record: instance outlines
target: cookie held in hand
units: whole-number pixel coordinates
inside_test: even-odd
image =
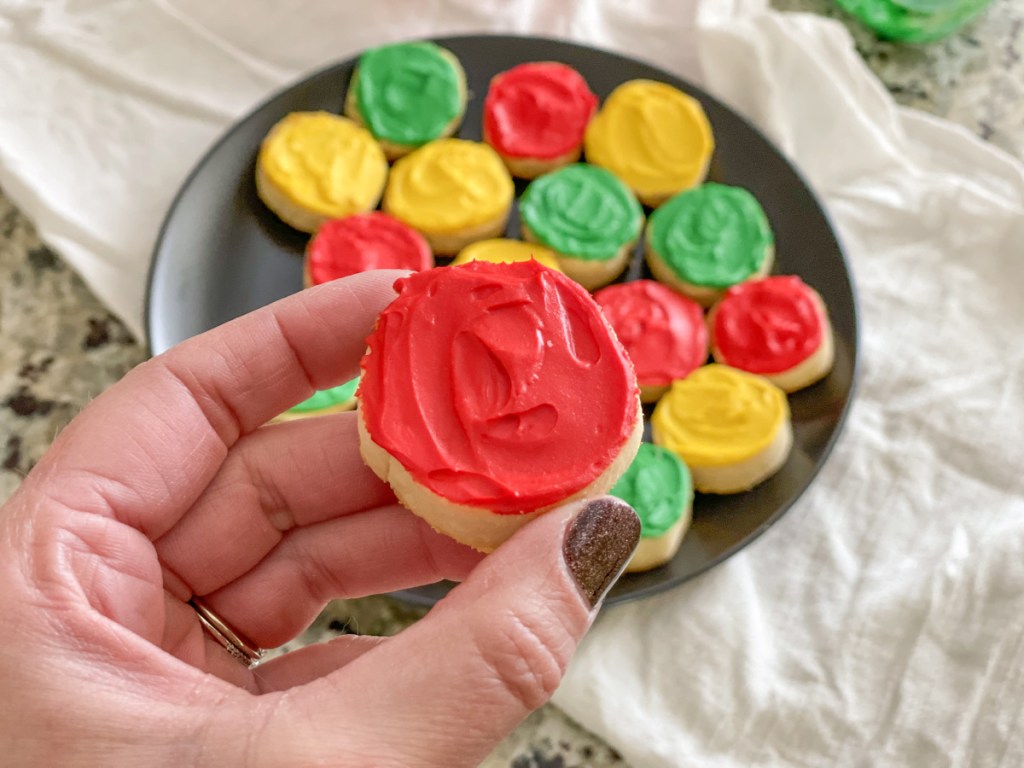
[[[363,359],[359,414],[360,448],[369,467],[392,486],[400,502],[439,531],[483,552],[492,551],[527,521],[567,501],[606,493],[634,459],[641,439],[643,424],[635,375],[623,349],[594,301],[576,282],[533,261],[499,264],[475,262],[413,274],[396,282],[398,297],[382,312]]]

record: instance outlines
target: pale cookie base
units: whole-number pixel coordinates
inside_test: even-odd
[[[412,222],[407,221],[403,222],[416,229],[425,237],[435,256],[455,256],[464,248],[472,243],[483,240],[502,236],[506,227],[511,208],[504,211],[498,218],[483,223],[477,226],[452,233],[431,233],[415,226]],[[386,213],[394,214],[385,209]]]
[[[319,229],[322,224],[335,217],[325,215],[309,210],[294,202],[280,189],[272,182],[258,162],[256,173],[256,185],[258,196],[280,219],[290,226],[300,231],[313,234]],[[381,189],[372,201],[366,208],[352,213],[364,213],[376,207],[383,192],[383,184]]]
[[[822,342],[816,350],[806,359],[790,369],[777,373],[770,374],[758,373],[787,393],[792,393],[818,382],[830,372],[834,363],[834,335],[824,303],[819,294],[812,289],[812,298],[816,305],[823,324],[823,335]],[[707,318],[709,333],[711,340],[711,350],[715,361],[727,365],[732,365],[715,345],[713,329],[716,308],[712,309]]]
[[[723,495],[748,491],[775,473],[786,463],[793,445],[793,436],[791,422],[787,419],[772,442],[763,450],[746,460],[732,464],[719,466],[700,466],[687,462],[691,471],[694,487],[698,492]]]
[[[561,270],[569,277],[580,284],[589,291],[597,290],[615,280],[628,266],[635,244],[635,240],[625,244],[615,256],[606,260],[590,260],[578,258],[558,252],[538,239],[526,224],[521,222],[521,233],[524,240],[545,246],[554,252]]]
[[[671,385],[649,385],[640,387],[640,394],[641,402],[645,404],[649,404],[657,402],[663,395],[667,393]]]
[[[529,521],[551,509],[577,499],[591,497],[607,493],[635,458],[643,434],[643,419],[638,402],[636,424],[632,434],[611,464],[600,476],[580,491],[556,503],[530,513],[515,515],[497,514],[485,509],[454,503],[437,495],[416,481],[398,460],[373,441],[368,432],[361,411],[358,421],[361,453],[366,463],[375,474],[390,485],[401,504],[426,521],[433,529],[481,552],[491,552]]]
[[[644,250],[646,261],[652,273],[656,279],[674,290],[692,299],[705,308],[710,307],[724,296],[727,288],[714,288],[693,284],[685,281],[678,277],[673,270],[654,249],[650,242],[650,237],[645,237]],[[767,246],[765,258],[760,268],[742,282],[762,278],[769,274],[773,265],[775,251],[774,246]]]
[[[578,145],[575,149],[563,155],[548,159],[521,157],[513,157],[498,153],[512,176],[528,180],[532,180],[540,176],[579,161],[582,145]],[[485,142],[489,143],[485,135]]]
[[[656,208],[675,195],[696,187],[703,183],[706,179],[710,167],[711,153],[705,160],[702,168],[698,175],[697,179],[691,186],[677,189],[669,192],[649,193],[642,193],[638,190],[634,189],[634,193],[643,204],[651,208]]]
[[[642,537],[637,548],[627,566],[625,572],[632,573],[647,571],[660,566],[672,559],[678,550],[692,520],[692,499],[687,505],[682,517],[663,535],[656,537]]]
[[[449,51],[443,49],[442,54],[452,62],[458,75],[461,107],[459,113],[443,130],[434,140],[452,136],[459,128],[464,117],[467,103],[467,91],[465,73],[458,59]],[[347,91],[343,109],[345,115],[369,131],[369,127],[362,118],[356,97],[356,85],[358,78],[358,68],[353,75]],[[393,162],[423,145],[408,145],[391,142],[375,136],[388,161]]]

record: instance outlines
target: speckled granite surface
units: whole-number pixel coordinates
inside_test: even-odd
[[[31,224],[0,193],[0,387],[0,501],[10,494],[59,431],[85,403],[146,357],[144,350],[86,289],[78,277],[40,243]],[[779,9],[819,13],[838,18],[850,27],[859,51],[900,103],[947,117],[1018,157],[1024,157],[1024,0],[996,0],[986,14],[949,40],[918,49],[879,41],[826,0],[772,0]],[[576,725],[550,705],[534,714],[496,750],[484,766],[518,768],[626,767],[626,763],[611,749]],[[386,597],[334,602],[302,638],[305,643],[344,632],[391,635],[423,614]]]

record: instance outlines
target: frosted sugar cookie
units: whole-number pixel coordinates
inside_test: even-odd
[[[654,402],[664,394],[673,380],[682,379],[707,361],[708,353],[708,336],[702,309],[699,305],[659,283],[649,280],[636,280],[606,287],[597,292],[594,296],[634,365],[643,403]]]
[[[662,565],[674,557],[692,520],[693,489],[690,474],[684,463],[671,451],[649,443],[642,443],[635,459],[609,493],[631,504],[641,520],[641,541],[625,572],[642,572]]]
[[[450,265],[464,264],[473,261],[482,261],[494,263],[508,263],[533,259],[544,266],[560,271],[555,253],[538,244],[502,238],[494,238],[473,243],[462,250]]]
[[[486,144],[457,139],[442,139],[426,145],[397,161],[393,167],[384,196],[383,207],[386,212],[422,233],[430,244],[435,255],[454,255],[471,242],[498,236],[505,228],[514,193],[513,180],[498,155]]]
[[[418,271],[433,267],[434,261],[429,245],[418,232],[384,213],[372,212],[326,222],[309,242],[305,254],[304,275],[306,287],[317,285],[364,271],[379,269],[403,269]]]
[[[383,190],[388,170],[386,158],[373,137],[351,120],[325,112],[296,112],[288,115],[274,126],[262,143],[257,161],[256,184],[259,197],[284,222],[301,231],[313,233],[327,220],[364,212],[376,207]]]
[[[356,392],[359,382],[358,377],[337,387],[318,391],[314,395],[275,418],[274,422],[281,422],[323,415],[351,410],[356,404]]]
[[[711,127],[699,102],[670,85],[651,80],[633,80],[622,84],[614,90],[587,128],[585,139],[586,161],[611,170],[630,187],[645,205],[656,207],[672,195],[700,184],[705,178],[714,147]]]
[[[751,193],[743,188],[713,183],[709,183],[678,195],[667,202],[651,215],[645,238],[645,253],[649,267],[656,278],[707,307],[716,301],[733,285],[769,274],[774,258],[774,236],[765,212]]]
[[[643,210],[627,187],[609,171],[585,164],[573,164],[538,178],[529,184],[520,201],[519,211],[524,239],[543,244],[555,252],[562,270],[589,290],[594,290],[612,281],[624,270],[643,227]]]
[[[492,79],[484,103],[483,126],[484,140],[496,150],[514,176],[530,179],[579,160],[585,130],[597,106],[597,99],[580,73],[567,65],[555,62],[534,62],[519,65],[499,74]]]
[[[676,453],[689,466],[696,490],[706,493],[725,494],[746,491],[771,476],[785,464],[791,449],[793,440],[788,403],[784,392],[766,379],[719,364],[712,364],[698,369],[685,379],[674,383],[655,408],[651,421],[654,442]]]
[[[491,551],[529,520],[568,500],[602,494],[611,488],[633,460],[641,439],[643,423],[635,377],[626,355],[592,298],[567,276],[532,261],[498,264],[475,262],[417,273],[396,282],[397,298],[382,312],[363,359],[359,400],[361,452],[369,467],[392,486],[400,502],[438,530],[480,551]]]
[[[459,126],[466,107],[466,89],[465,74],[457,58],[448,50],[430,42],[409,42],[382,46],[368,50],[361,56],[346,95],[345,113],[368,129],[379,142],[389,160],[393,160],[433,140],[451,135]]]
[[[716,361],[751,373],[760,374],[787,392],[793,392],[813,384],[828,374],[834,362],[834,344],[832,331],[825,306],[819,294],[795,276],[775,276],[744,283],[729,289],[722,300],[709,313],[708,322],[711,332],[712,352]]]

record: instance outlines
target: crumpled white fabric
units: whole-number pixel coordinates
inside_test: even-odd
[[[824,200],[849,253],[860,298],[863,349],[860,387],[845,435],[809,492],[776,527],[742,554],[675,592],[606,611],[578,655],[555,700],[574,718],[611,741],[635,766],[1024,766],[1024,252],[1024,167],[953,126],[896,106],[859,60],[844,29],[813,17],[755,14],[705,25],[697,36],[706,87],[750,117],[792,157]]]
[[[380,42],[404,37],[490,30],[570,38],[639,56],[698,82],[745,114],[793,158],[824,201],[849,252],[862,312],[862,368],[856,403],[839,446],[808,493],[778,525],[751,547],[693,582],[655,598],[606,610],[576,657],[555,700],[573,717],[612,743],[633,766],[1024,766],[1024,229],[1024,166],[956,127],[896,106],[858,58],[844,29],[824,19],[766,11],[764,0],[520,0],[393,0],[386,2],[196,0],[0,2],[0,184],[105,302],[139,334],[145,276],[157,229],[177,187],[208,145],[245,110],[301,74]]]

